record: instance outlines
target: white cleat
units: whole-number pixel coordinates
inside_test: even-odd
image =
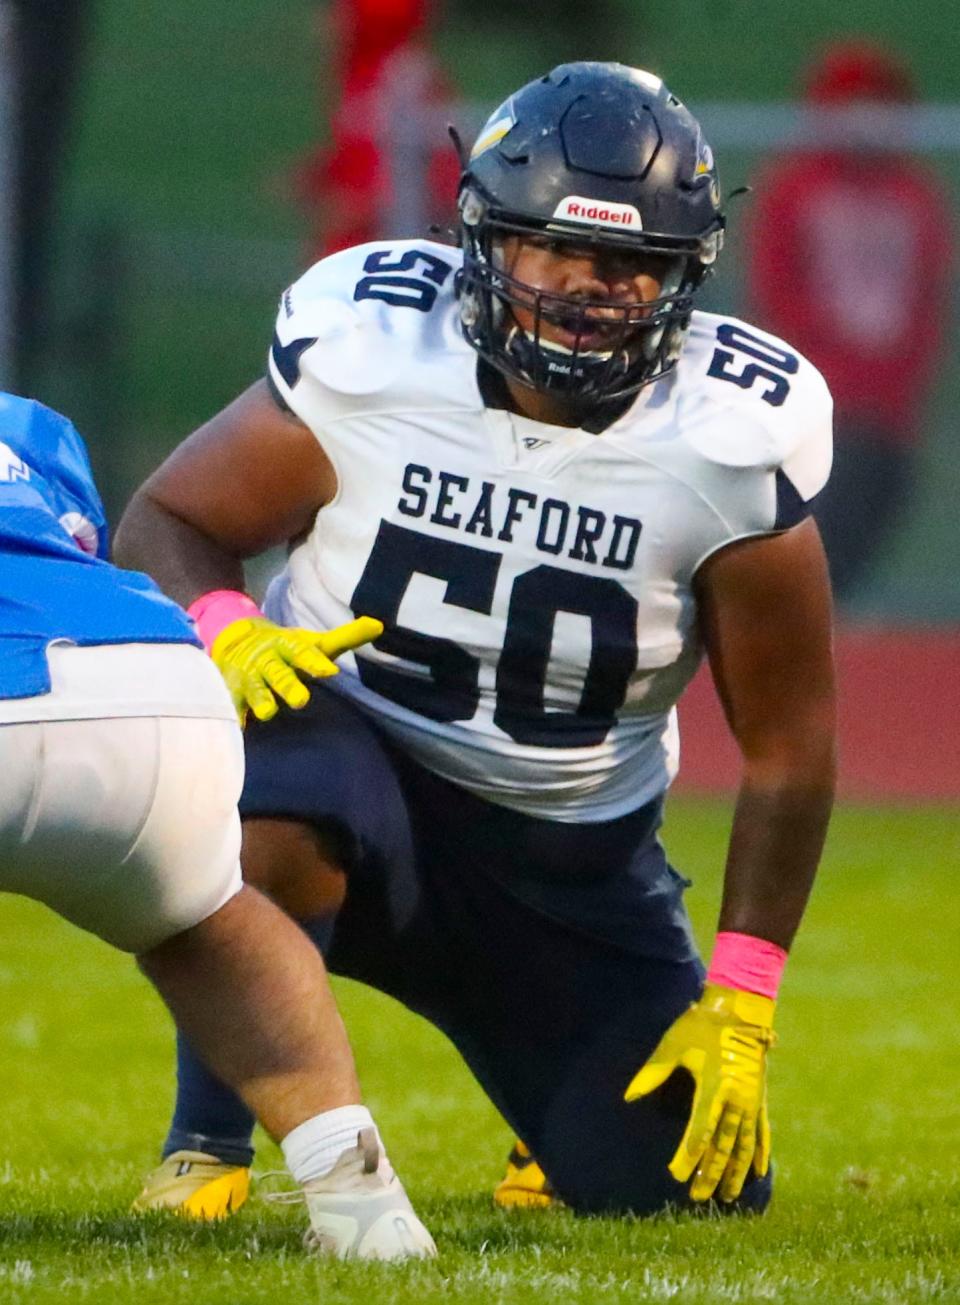
[[[341,1259],[394,1260],[436,1256],[435,1242],[415,1213],[400,1182],[386,1158],[381,1155],[375,1129],[367,1128],[359,1131],[357,1145],[343,1152],[332,1169],[322,1177],[306,1183],[302,1189],[312,1225],[304,1238],[309,1249]]]

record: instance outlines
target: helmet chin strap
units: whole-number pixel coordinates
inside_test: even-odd
[[[569,382],[577,382],[579,388],[585,380],[595,376],[598,382],[601,378],[608,380],[627,370],[629,360],[625,350],[620,351],[622,362],[611,366],[611,361],[615,356],[614,351],[578,351],[554,342],[538,339],[515,322],[506,332],[505,349],[525,378],[536,388],[550,389],[559,392],[572,387]]]

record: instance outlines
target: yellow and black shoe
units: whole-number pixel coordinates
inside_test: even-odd
[[[235,1213],[248,1198],[250,1185],[250,1168],[232,1165],[206,1153],[181,1150],[173,1153],[148,1175],[143,1189],[131,1207],[136,1212],[167,1209],[186,1218],[204,1221],[224,1219]]]
[[[518,1139],[508,1157],[506,1174],[493,1192],[494,1203],[502,1208],[542,1208],[557,1207],[561,1205],[544,1173],[526,1145]]]

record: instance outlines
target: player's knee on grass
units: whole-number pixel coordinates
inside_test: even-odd
[[[332,822],[320,826],[306,821],[267,817],[249,817],[244,820],[241,857],[244,879],[266,893],[290,915],[299,920],[333,920],[343,904],[346,893],[346,876],[350,855],[348,838]]]
[[[711,1205],[689,1199],[689,1183],[679,1184],[667,1169],[685,1128],[692,1100],[692,1080],[681,1070],[651,1096],[626,1104],[621,1095],[599,1090],[599,1078],[585,1089],[582,1082],[559,1094],[550,1110],[535,1153],[561,1200],[572,1209],[583,1214],[630,1214],[647,1217],[671,1209],[717,1209],[725,1212],[762,1211],[770,1200],[773,1179],[769,1173],[763,1180],[751,1175],[738,1201]]]

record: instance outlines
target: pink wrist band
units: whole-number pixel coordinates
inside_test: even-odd
[[[215,590],[200,596],[187,609],[187,613],[194,621],[199,637],[209,653],[215,639],[225,627],[238,619],[263,616],[261,609],[243,592],[228,590]]]
[[[787,955],[786,951],[770,941],[749,935],[735,932],[720,932],[716,937],[714,949],[707,975],[707,982],[758,994],[775,1000]]]

